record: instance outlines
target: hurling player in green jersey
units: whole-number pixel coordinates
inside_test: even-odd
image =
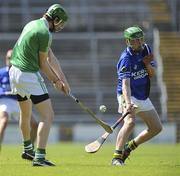
[[[12,49],[9,49],[6,54],[5,58],[5,62],[6,66],[1,68],[0,69],[0,152],[1,150],[1,145],[3,141],[5,133],[7,126],[10,121],[15,121],[16,123],[19,119],[20,113],[19,105],[16,99],[16,95],[12,95],[11,92],[10,88],[9,75],[9,68],[11,67],[10,62],[11,55],[12,53]],[[30,134],[32,143],[36,142],[36,138],[38,123],[36,120],[36,119],[32,113],[31,122],[31,132]]]
[[[49,97],[47,89],[43,79],[39,72],[42,71],[52,83],[57,90],[62,91],[67,95],[69,94],[70,88],[65,76],[57,59],[53,53],[51,49],[52,37],[52,32],[58,32],[62,30],[68,18],[67,14],[65,10],[60,4],[55,4],[50,6],[43,16],[42,18],[32,21],[26,24],[22,32],[13,49],[11,60],[12,66],[9,71],[11,88],[13,93],[18,95],[17,97],[20,107],[21,114],[20,119],[20,126],[22,133],[24,148],[22,155],[22,158],[25,159],[32,160],[33,166],[54,166],[55,164],[45,158],[47,142],[51,124],[54,117],[54,114],[50,98]],[[32,102],[36,108],[40,115],[40,120],[37,133],[37,147],[35,153],[30,137],[30,122],[32,110]]]

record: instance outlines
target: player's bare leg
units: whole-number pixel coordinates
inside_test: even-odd
[[[36,105],[35,106],[40,115],[40,121],[38,126],[37,137],[37,147],[40,148],[45,148],[46,146],[46,144],[48,139],[49,131],[52,123],[53,117],[54,119],[54,114],[51,103],[50,99],[44,101],[40,103],[39,103]]]
[[[32,111],[32,103],[30,99],[27,100],[23,101],[21,101],[19,102],[20,108],[20,114],[19,125],[22,132],[23,137],[24,141],[29,140],[30,140],[30,128],[31,130],[30,123]]]
[[[33,115],[31,117],[31,130],[30,135],[32,143],[34,144],[36,140],[37,132],[38,124],[35,119]]]
[[[19,102],[20,108],[20,115],[19,124],[22,134],[23,138],[24,150],[22,154],[22,158],[24,159],[33,160],[34,156],[34,150],[32,142],[30,138],[30,133],[31,127],[30,129],[30,124],[32,109],[32,103],[30,99],[26,99],[28,100],[22,101]]]
[[[35,106],[38,111],[40,115],[40,121],[38,126],[37,135],[37,148],[35,153],[35,157],[33,162],[33,166],[41,166],[46,165],[53,166],[55,165],[51,162],[47,160],[45,160],[45,157],[46,151],[45,151],[48,138],[50,129],[52,122],[52,121],[54,117],[54,113],[52,107],[52,105],[50,99],[48,99],[44,101],[35,105]]]
[[[141,132],[138,136],[134,138],[135,143],[138,145],[139,145],[147,141],[158,134],[159,133],[160,133],[162,129],[162,125],[160,121],[159,117],[156,111],[157,110],[149,110],[151,111],[142,112],[138,113],[139,117],[141,117],[141,118],[146,124],[148,128]]]
[[[142,118],[142,119],[146,124],[148,128],[144,130],[136,137],[127,143],[125,145],[123,150],[123,154],[122,158],[123,158],[125,162],[125,160],[130,154],[131,151],[137,148],[137,146],[149,140],[156,135],[162,130],[162,126],[158,115],[155,109],[153,109],[153,110],[141,112],[140,111],[137,115]]]
[[[135,125],[135,115],[134,113],[129,115],[125,118],[125,120],[123,126],[120,130],[118,134],[116,143],[116,147],[115,151],[113,155],[112,165],[124,165],[124,162],[126,158],[123,157],[123,150],[124,146],[130,135]]]
[[[0,112],[0,152],[1,150],[1,144],[3,140],[5,130],[7,126],[8,122],[8,116],[7,112]]]
[[[118,134],[116,144],[116,150],[122,150],[124,146],[124,145],[128,139],[135,125],[134,120],[135,122],[135,119],[131,114],[126,117],[128,118],[125,118],[124,123]]]

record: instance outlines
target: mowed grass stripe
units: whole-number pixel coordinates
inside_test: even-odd
[[[31,162],[22,160],[20,156],[21,154],[22,146],[12,145],[4,145],[0,154],[0,175],[13,176],[114,176],[116,175],[129,176],[176,176],[180,175],[180,145],[172,145],[168,144],[164,145],[160,144],[159,145],[145,144],[141,146],[135,151],[131,154],[130,159],[126,161],[126,166],[122,167],[115,167],[110,165],[114,148],[114,145],[106,144],[95,154],[89,154],[84,152],[84,148],[85,144],[67,143],[62,143],[55,145],[48,145],[47,152],[47,159],[50,159],[58,165],[55,167],[32,167]]]

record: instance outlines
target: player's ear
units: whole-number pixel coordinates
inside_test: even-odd
[[[128,39],[125,40],[127,46],[128,45],[130,44]]]

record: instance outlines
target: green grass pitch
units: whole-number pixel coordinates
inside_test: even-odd
[[[141,146],[135,151],[131,155],[129,161],[128,159],[124,167],[111,166],[110,164],[114,148],[114,145],[106,144],[95,154],[89,154],[85,153],[84,148],[84,144],[68,143],[61,143],[56,145],[48,145],[47,152],[47,158],[51,160],[58,165],[55,167],[32,167],[31,162],[22,160],[20,156],[22,148],[21,146],[13,145],[4,145],[0,154],[0,176],[117,176],[115,175],[122,176],[180,176],[180,145],[174,145],[170,144],[162,145],[158,145],[146,144]]]

